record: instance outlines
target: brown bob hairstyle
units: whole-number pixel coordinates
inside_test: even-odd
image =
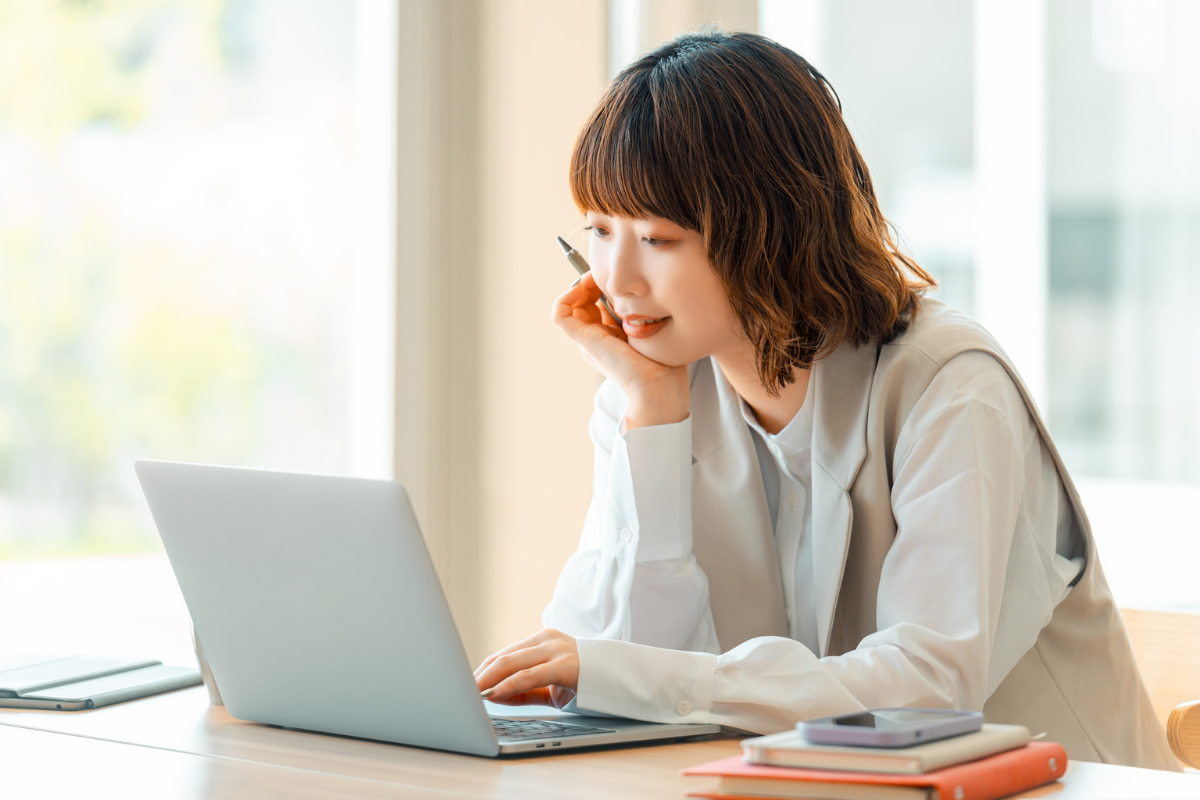
[[[759,379],[773,394],[793,381],[795,367],[807,367],[846,341],[858,345],[885,342],[902,333],[919,307],[920,294],[934,285],[931,276],[898,250],[877,202],[868,171],[843,119],[839,99],[827,80],[800,55],[758,34],[704,31],[680,36],[626,67],[610,84],[579,135],[571,158],[570,189],[579,209],[630,218],[662,217],[703,235],[709,260],[723,282],[733,309],[758,354]]]

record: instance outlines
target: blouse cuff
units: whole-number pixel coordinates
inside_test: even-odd
[[[621,556],[640,562],[685,558],[692,550],[691,493],[692,420],[690,416],[681,422],[634,429],[626,432],[622,423],[614,441],[610,466],[608,504],[608,524],[605,531],[605,541],[609,549]]]
[[[717,656],[707,653],[662,649],[621,641],[582,638],[577,640],[580,666],[575,706],[580,710],[600,712],[623,717],[661,723],[703,723],[709,721]]]

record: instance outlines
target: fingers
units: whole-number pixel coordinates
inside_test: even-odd
[[[527,692],[508,696],[500,700],[494,701],[497,705],[514,706],[523,706],[536,705],[549,706],[561,710],[573,700],[577,693],[572,690],[557,686],[537,688]]]
[[[595,282],[593,274],[589,272],[580,277],[571,288],[581,288],[583,295],[576,294],[572,296],[576,301],[576,308],[583,308],[590,311],[593,307],[599,314],[599,322],[607,327],[622,329],[622,322],[608,311],[608,300]]]
[[[500,694],[499,686],[515,674],[554,661],[560,654],[561,649],[550,643],[541,643],[498,656],[476,676],[477,683],[481,689],[494,688],[493,695]]]
[[[628,338],[623,329],[622,323],[614,318],[603,304],[598,304],[602,319],[602,323],[606,328],[610,328],[614,334],[623,341],[628,341]]]
[[[594,276],[590,271],[581,276],[578,281],[574,284],[574,288],[580,290],[577,296],[577,303],[578,307],[584,307],[596,304],[602,295],[601,291],[595,281]]]
[[[475,678],[481,689],[493,687],[508,676],[520,670],[548,660],[552,654],[548,652],[540,645],[535,645],[507,653],[499,653],[492,656],[476,671]]]
[[[511,695],[501,699],[493,701],[489,697],[489,701],[494,702],[499,705],[512,706],[520,706],[539,705],[560,708],[570,701],[569,697],[559,705],[559,695],[554,694],[557,687],[542,687],[521,694]],[[572,691],[571,697],[575,696]]]
[[[578,680],[578,650],[574,638],[553,629],[544,629],[533,636],[509,646],[488,657],[475,672],[475,678],[480,690],[491,690],[488,700],[511,704],[521,702],[552,703],[554,695],[539,691],[546,687],[557,686],[573,692]],[[529,699],[518,701],[518,697],[527,695]]]
[[[552,307],[552,321],[558,324],[565,320],[573,318],[580,318],[578,312],[584,312],[584,320],[596,323],[601,322],[600,312],[596,305],[601,297],[601,293],[589,272],[583,276],[565,292],[556,299]]]
[[[475,669],[473,674],[476,678],[499,657],[521,650],[546,641],[548,634],[558,633],[550,629],[543,629],[524,639],[509,645],[490,655]]]
[[[623,340],[627,338],[624,333],[621,323],[608,313],[603,304],[603,296],[595,283],[591,273],[587,273],[555,300],[552,310],[552,322],[563,330],[572,339],[579,342],[589,326],[596,326],[600,329]]]
[[[558,668],[554,662],[538,664],[509,676],[496,685],[490,699],[494,702],[503,702],[515,696],[530,693],[540,689],[547,689],[557,683]]]

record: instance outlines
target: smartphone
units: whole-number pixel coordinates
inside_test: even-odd
[[[884,708],[804,721],[797,724],[796,729],[801,738],[811,743],[833,745],[896,748],[943,739],[980,730],[985,716],[981,712],[910,708]]]
[[[555,238],[562,249],[567,260],[581,277],[591,270],[587,262],[572,246],[560,236]],[[599,302],[613,319],[619,323],[623,322],[623,318],[615,312],[609,302],[607,297],[602,293]]]

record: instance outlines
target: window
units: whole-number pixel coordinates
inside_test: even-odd
[[[1181,0],[1070,0],[1047,4],[1047,164],[1049,295],[1047,340],[1049,420],[1064,458],[1079,476],[1097,530],[1104,534],[1104,562],[1116,593],[1125,592],[1138,603],[1200,610],[1200,588],[1185,566],[1200,561],[1200,346],[1193,329],[1200,287],[1200,102],[1193,87],[1200,78],[1200,60],[1191,40],[1200,28],[1200,7]]]
[[[188,648],[186,613],[131,466],[140,457],[384,477],[391,476],[394,277],[397,4],[392,0],[108,0],[90,3],[19,0],[0,13],[0,560],[0,607],[5,611],[5,649],[77,649],[54,636],[92,639],[95,647],[127,646],[179,651]],[[22,561],[21,556],[71,556]]]
[[[361,69],[377,50],[355,19],[388,13],[388,3],[154,0],[96,3],[29,2],[12,6],[0,28],[5,78],[0,84],[0,389],[0,556],[125,551],[156,547],[157,539],[131,467],[134,458],[147,457],[318,471],[386,474],[390,471],[387,396],[389,356],[354,349],[365,324],[378,326],[390,292],[386,193],[389,107],[386,53]],[[383,95],[382,112],[360,101],[364,91]],[[360,198],[373,203],[369,214],[361,213]]]
[[[896,226],[904,246],[941,281],[937,296],[972,313],[996,334],[1030,384],[1087,506],[1110,584],[1120,604],[1200,610],[1200,587],[1186,569],[1200,560],[1200,344],[1190,330],[1200,295],[1200,107],[1193,85],[1200,79],[1200,57],[1189,41],[1200,28],[1200,8],[1185,0],[1028,0],[1007,3],[925,0],[897,4],[881,0],[760,0],[762,31],[797,48],[831,79],[870,169],[885,213]]]

